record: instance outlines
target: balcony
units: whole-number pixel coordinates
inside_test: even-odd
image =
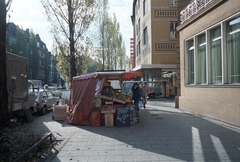
[[[195,15],[201,10],[210,4],[215,1],[218,1],[216,0],[192,0],[180,13],[180,23],[182,24],[193,16]]]

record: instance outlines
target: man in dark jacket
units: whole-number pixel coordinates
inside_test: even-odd
[[[135,106],[136,109],[139,110],[139,106],[138,105],[141,98],[141,89],[140,89],[138,84],[136,83],[135,82],[132,88],[132,92],[133,94],[132,98],[134,102]]]

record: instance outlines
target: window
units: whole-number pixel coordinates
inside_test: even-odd
[[[30,78],[32,78],[33,74],[33,69],[30,69]]]
[[[210,79],[209,77],[210,81],[211,84],[215,84],[222,83],[222,58],[221,53],[222,55],[221,46],[221,28],[220,26],[211,30],[210,31]]]
[[[139,53],[139,42],[137,45],[136,51],[137,49],[137,53],[136,53],[138,57]]]
[[[138,19],[138,32],[140,32],[140,19]]]
[[[136,24],[136,30],[137,36],[139,32],[138,29],[138,24]]]
[[[148,34],[147,27],[145,27],[143,31],[144,36],[143,34],[144,38],[143,39],[144,41],[144,45],[148,44]]]
[[[236,83],[240,83],[240,17],[239,17],[227,22],[226,26],[227,28],[226,44],[227,56],[227,83],[231,83],[229,84]]]
[[[192,40],[188,41],[188,45],[187,58],[187,72],[188,70],[187,77],[187,83],[190,84],[194,84],[194,42],[195,41]]]
[[[39,57],[40,59],[42,55],[42,51],[40,50],[38,50]]]
[[[177,5],[177,0],[169,0],[169,6],[172,7],[176,7]]]
[[[147,12],[147,0],[144,0],[143,3],[143,17]]]
[[[139,40],[137,50],[138,51],[137,55],[140,55],[141,53],[141,45]]]
[[[177,39],[176,29],[178,25],[178,23],[176,22],[170,22],[170,38],[173,39]]]
[[[138,8],[136,4],[135,9],[135,15],[137,15]]]
[[[198,57],[197,60],[197,65],[198,77],[197,75],[198,84],[206,84],[206,39],[205,34],[203,34],[198,37],[198,42],[197,57]]]
[[[42,70],[42,77],[45,77],[45,72],[46,71]],[[52,92],[48,92],[50,93]],[[50,94],[50,95],[51,95],[52,94]]]
[[[215,85],[224,85],[228,84],[235,85],[240,85],[240,16],[227,20],[221,22],[212,28],[206,30],[197,35],[190,38],[186,41],[185,64],[186,76],[186,84],[196,85],[194,84],[202,85],[206,85],[210,84]]]

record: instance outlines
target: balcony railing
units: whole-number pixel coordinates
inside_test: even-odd
[[[192,0],[180,13],[180,23],[182,24],[187,20],[189,19],[196,14],[202,9],[204,8],[215,0]]]

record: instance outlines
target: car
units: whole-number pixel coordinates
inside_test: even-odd
[[[162,93],[160,85],[159,86],[158,82],[150,81],[124,81],[122,84],[122,92],[124,95],[128,95],[131,91],[131,89],[134,83],[137,83],[141,85],[143,82],[147,82],[146,83],[149,88],[150,92],[148,95],[149,98],[155,98],[157,96],[162,95]]]
[[[35,101],[36,101],[33,107],[32,113],[33,111],[34,113],[38,112],[42,115],[46,114],[47,110],[51,110],[53,109],[53,105],[57,103],[57,100],[58,102],[62,95],[62,93],[60,92],[54,92],[54,93],[48,90],[42,90],[44,91],[39,91],[35,92]]]
[[[150,93],[147,95],[151,98],[155,98],[157,96],[163,95],[162,94],[161,88],[158,82],[154,82],[148,81],[147,83],[146,81],[148,88],[149,86]]]

